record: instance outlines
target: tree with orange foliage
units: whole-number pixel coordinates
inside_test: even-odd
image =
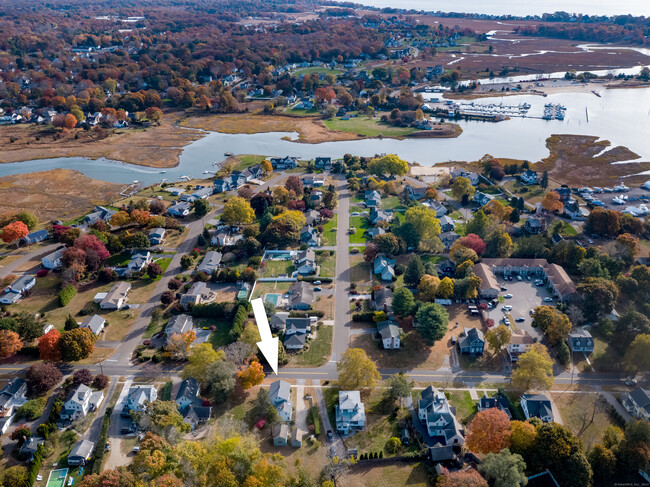
[[[336,96],[336,95],[332,87],[320,87],[315,90],[314,95],[315,99],[317,103],[327,102],[331,102]]]
[[[196,340],[196,334],[194,330],[190,330],[180,334],[174,333],[169,337],[167,345],[165,348],[165,355],[173,360],[187,360],[190,354],[190,350],[191,344]]]
[[[18,334],[12,331],[8,330],[0,330],[0,358],[5,358],[13,355],[22,349],[23,344]]]
[[[476,470],[472,470],[452,472],[443,467],[441,475],[437,477],[436,487],[488,487],[488,483]]]
[[[469,426],[469,431],[466,437],[466,444],[468,449],[472,451],[486,454],[491,452],[496,453],[500,451],[508,445],[510,430],[510,422],[507,414],[503,411],[496,408],[491,408],[486,410],[478,412],[472,421]]]
[[[249,367],[241,371],[237,375],[241,382],[243,389],[249,389],[261,383],[265,377],[262,365],[261,366],[260,362],[255,360],[249,366]]]
[[[161,109],[157,107],[148,107],[145,111],[146,118],[153,122],[158,123],[161,119],[163,115],[163,113]]]
[[[77,119],[72,113],[68,113],[65,117],[64,122],[64,127],[68,129],[70,129],[74,128],[77,124],[78,123]]]
[[[551,213],[561,211],[564,207],[562,201],[561,203],[559,194],[555,191],[551,191],[546,193],[541,203],[543,208],[547,211]]]
[[[46,334],[42,336],[38,339],[38,347],[41,359],[45,361],[50,361],[55,362],[60,360],[59,340],[61,336],[59,330],[53,329]]]
[[[137,209],[133,209],[130,215],[131,219],[140,225],[146,225],[150,219],[150,215],[149,211],[146,211]]]
[[[119,211],[112,216],[110,221],[111,225],[116,226],[118,227],[123,226],[131,222],[131,218],[129,214],[127,212],[123,211]]]
[[[2,240],[6,243],[12,243],[17,241],[25,237],[29,232],[27,225],[21,221],[15,221],[3,227],[2,232]]]
[[[271,162],[267,160],[265,160],[261,162],[260,165],[263,170],[265,174],[270,174],[273,172],[273,168]]]

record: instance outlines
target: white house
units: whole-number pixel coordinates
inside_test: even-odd
[[[125,305],[128,299],[128,293],[131,289],[131,284],[122,281],[114,284],[110,291],[105,296],[100,303],[100,309],[118,310],[122,309]]]
[[[650,420],[650,394],[645,390],[639,387],[621,396],[621,402],[627,411],[633,416],[640,419]]]
[[[79,384],[69,395],[63,406],[60,416],[63,421],[72,421],[86,416],[88,412],[96,410],[104,399],[104,393],[101,391],[93,392],[91,388],[83,384]]]
[[[184,333],[193,329],[193,320],[191,316],[186,314],[179,314],[181,315],[176,315],[171,318],[170,319],[165,329],[165,332],[167,340],[174,334],[180,334]]]
[[[81,324],[81,328],[89,328],[97,337],[105,327],[106,320],[102,317],[96,314],[86,317]]]
[[[62,264],[62,255],[65,248],[61,248],[43,257],[41,260],[43,267],[50,270],[57,270],[61,268]]]
[[[434,387],[430,386],[421,392],[421,398],[418,402],[418,419],[426,426],[428,434],[444,446],[463,445],[465,440],[462,426],[458,422],[455,415],[455,410],[451,408],[445,394]]]
[[[157,392],[155,386],[151,385],[137,385],[130,388],[126,399],[125,409],[136,411],[143,411],[148,403],[154,402],[157,398]]]
[[[132,254],[131,258],[126,267],[131,271],[142,271],[148,264],[152,262],[152,257],[150,252],[146,251],[147,252],[139,252]]]
[[[378,331],[380,335],[382,340],[382,344],[384,349],[400,349],[400,329],[393,321],[387,320],[377,324]]]
[[[519,176],[519,178],[522,183],[523,184],[528,185],[537,184],[539,181],[539,176],[537,172],[529,169],[525,171]]]
[[[338,403],[335,407],[336,426],[338,431],[342,434],[347,434],[352,431],[361,430],[365,425],[365,407],[361,400],[359,391],[339,391],[339,399]]]

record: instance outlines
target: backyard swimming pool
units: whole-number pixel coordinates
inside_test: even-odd
[[[67,476],[68,470],[67,468],[63,469],[59,469],[51,471],[49,475],[46,487],[62,487],[65,485],[65,481]]]
[[[278,300],[280,299],[281,295],[282,294],[274,293],[269,293],[265,295],[265,302],[269,303],[276,307],[278,306]]]

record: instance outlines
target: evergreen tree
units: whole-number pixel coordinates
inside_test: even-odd
[[[420,280],[425,272],[425,268],[419,256],[416,254],[411,257],[406,270],[404,274],[404,281],[407,285],[416,286],[419,284]]]
[[[68,315],[65,321],[64,330],[67,331],[79,328],[79,325],[75,319],[71,314],[68,314]]]
[[[545,190],[548,186],[549,179],[548,177],[548,173],[549,172],[545,171],[544,172],[541,179],[539,183],[540,187],[540,188]]]

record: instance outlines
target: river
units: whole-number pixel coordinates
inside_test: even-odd
[[[286,137],[296,138],[297,134],[279,133],[239,134],[207,133],[205,137],[191,143],[181,153],[179,166],[165,170],[165,175],[156,169],[103,159],[91,160],[79,157],[48,159],[0,164],[0,176],[4,176],[60,168],[75,169],[92,178],[111,182],[128,183],[137,180],[147,185],[159,182],[164,178],[174,181],[185,175],[197,178],[205,177],[203,171],[214,171],[213,162],[223,160],[226,152],[237,154],[263,154],[269,156],[289,155],[309,159],[319,156],[340,157],[347,153],[363,156],[372,156],[379,153],[394,153],[408,161],[427,166],[442,162],[476,160],[487,153],[500,157],[537,161],[549,155],[544,142],[552,134],[590,135],[609,140],[613,145],[624,145],[642,157],[637,161],[650,161],[650,88],[626,89],[606,89],[592,84],[601,97],[588,93],[561,93],[547,96],[521,95],[480,99],[474,101],[481,104],[500,103],[511,105],[526,103],[531,105],[529,116],[542,116],[544,103],[559,103],[567,107],[565,119],[548,121],[534,118],[516,118],[498,123],[471,121],[458,121],[464,131],[460,137],[448,139],[367,139],[316,144],[304,144],[282,139]]]
[[[619,15],[650,16],[650,5],[647,0],[619,0],[615,1],[595,0],[545,0],[537,2],[527,2],[519,0],[497,0],[491,1],[477,0],[355,0],[356,3],[379,8],[389,7],[394,8],[430,11],[474,13],[493,15],[510,15],[517,16],[538,15],[560,11],[593,15]]]

